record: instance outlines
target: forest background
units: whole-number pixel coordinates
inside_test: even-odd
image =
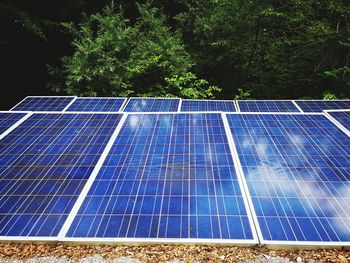
[[[6,110],[27,95],[127,96],[174,96],[186,98],[251,99],[301,99],[308,98],[341,99],[350,97],[350,3],[346,0],[286,0],[282,1],[264,0],[155,0],[151,1],[105,0],[0,0],[0,53],[2,93],[0,108]]]

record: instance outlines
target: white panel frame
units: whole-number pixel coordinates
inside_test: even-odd
[[[245,239],[213,239],[207,238],[209,239],[197,238],[78,238],[66,237],[59,240],[61,242],[76,243],[80,243],[87,244],[85,243],[100,244],[109,244],[132,245],[141,245],[162,244],[185,245],[226,245],[243,246],[241,247],[257,245],[258,244],[256,241]]]
[[[99,172],[113,145],[128,115],[129,114],[123,114],[118,124],[103,151],[97,163],[96,164],[94,169],[90,175],[84,187],[74,205],[70,213],[61,229],[60,234],[59,232],[58,238],[61,239],[66,236],[67,233],[84,200],[88,193]]]
[[[3,138],[17,127],[32,115],[32,113],[31,112],[17,111],[0,111],[2,113],[10,114],[15,113],[25,114],[24,116],[7,129],[1,134],[0,135],[0,140],[3,139]]]
[[[183,100],[184,99],[180,98],[180,102],[179,103],[177,112],[181,112],[182,104]]]
[[[350,109],[346,109],[342,110],[343,109],[338,109],[336,110],[323,110],[324,113],[327,118],[333,123],[348,136],[350,137],[350,131],[343,125],[334,117],[329,113],[336,112],[350,112]]]
[[[235,105],[236,109],[236,110],[239,114],[241,112],[238,102],[238,100],[234,100]]]
[[[261,245],[266,245],[272,249],[312,249],[335,248],[350,248],[350,242],[334,242],[310,241],[291,241],[265,240],[263,237],[256,213],[251,198],[250,192],[248,187],[246,183],[244,173],[240,161],[238,153],[236,151],[237,158],[239,162],[239,166],[236,166],[241,169],[242,180],[245,184],[246,196],[251,209],[251,211],[258,235],[259,241]],[[320,115],[324,116],[333,124],[338,127],[335,123],[329,120],[327,116],[322,112],[267,112],[226,112],[221,114],[227,115],[249,115],[253,114],[258,115]],[[234,143],[234,139],[230,129],[229,131],[232,137],[233,144]],[[232,148],[236,150],[236,147]]]
[[[297,101],[293,100],[292,101],[295,106],[300,112],[304,112],[296,102]]]
[[[231,155],[234,165],[239,184],[240,188],[242,192],[242,196],[248,217],[249,222],[251,230],[252,230],[253,238],[255,241],[260,243],[260,238],[259,234],[261,231],[259,226],[257,222],[255,221],[256,217],[255,210],[250,207],[252,207],[252,203],[251,199],[245,179],[243,174],[243,170],[239,158],[236,147],[229,125],[227,118],[226,113],[221,113],[221,117],[223,122],[225,131],[229,146]]]
[[[24,98],[9,110],[9,111],[26,112],[43,112],[41,111],[24,111],[14,110],[14,109],[28,98],[72,98],[72,100],[74,100],[78,97],[76,96],[27,96]],[[61,111],[54,111],[57,112],[63,112],[66,108],[66,107]],[[68,104],[69,105],[72,101]]]
[[[127,100],[127,98],[125,97],[75,97],[65,108],[62,112],[73,113],[78,112],[80,111],[70,111],[68,110],[71,105],[78,99],[99,99],[97,100],[104,99],[123,99],[123,102],[119,108],[117,112],[116,110],[115,113],[121,113],[121,111],[123,108]],[[100,111],[98,112],[105,113],[112,113],[109,111]]]
[[[75,102],[78,97],[75,96],[71,102],[62,110],[62,112],[66,112],[67,109]]]

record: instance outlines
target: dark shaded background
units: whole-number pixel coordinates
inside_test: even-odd
[[[82,12],[91,13],[98,11],[105,6],[108,1],[100,1],[52,0],[30,0],[14,1],[2,0],[0,4],[1,11],[0,20],[0,55],[2,96],[0,102],[0,110],[8,110],[23,98],[29,95],[49,95],[53,93],[46,87],[49,77],[47,69],[47,65],[56,65],[61,57],[72,52],[69,36],[60,30],[58,22],[69,21],[79,22]],[[46,40],[36,35],[30,30],[28,30],[18,18],[22,13],[28,14],[45,29]],[[51,22],[46,25],[46,20]]]

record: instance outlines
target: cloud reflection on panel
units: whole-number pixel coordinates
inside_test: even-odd
[[[350,139],[322,116],[317,115],[229,115],[228,118],[249,190],[262,233],[265,240],[306,241],[350,241],[350,185],[349,181],[350,153]]]
[[[139,164],[144,160],[144,168],[134,172],[140,176],[145,173],[151,178],[157,178],[167,176],[168,179],[188,179],[192,177],[199,179],[218,178],[218,168],[207,169],[208,167],[215,166],[226,166],[227,158],[226,153],[228,149],[223,142],[218,141],[211,135],[207,135],[207,128],[203,123],[203,114],[192,114],[189,119],[184,113],[182,118],[176,118],[171,114],[130,114],[126,121],[127,132],[133,134],[138,130],[137,142],[127,142],[132,144],[136,143],[139,145],[133,149],[133,154],[140,154],[139,158],[132,158]],[[182,127],[189,126],[190,121],[191,131]],[[153,145],[148,145],[155,137],[156,139]],[[156,122],[157,129],[151,129],[154,125]],[[129,165],[132,160],[126,160]],[[152,159],[146,157],[152,155]],[[168,143],[173,141],[173,145]]]
[[[185,238],[229,239],[233,242],[252,242],[253,234],[229,147],[221,114],[217,113],[178,113],[176,114],[129,114],[117,137],[69,231],[68,236],[80,237]]]

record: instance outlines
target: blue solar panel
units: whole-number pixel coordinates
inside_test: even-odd
[[[234,112],[236,111],[234,103],[234,101],[226,100],[182,100],[181,111],[185,112],[190,111],[219,111],[230,112]]]
[[[253,236],[242,194],[236,174],[222,120],[220,114],[201,114],[132,114],[128,116],[100,171],[71,226],[67,234],[68,237],[135,238],[198,238],[244,240],[253,242]]]
[[[124,110],[124,112],[175,112],[178,110],[178,106],[180,101],[180,99],[176,98],[172,99],[164,98],[131,98],[127,104]]]
[[[241,112],[300,112],[293,102],[289,100],[249,100],[245,101],[237,101],[239,107]]]
[[[17,105],[13,108],[12,107],[11,111],[61,111],[65,109],[68,104],[74,99],[73,95],[72,97],[27,97]]]
[[[323,110],[334,109],[350,109],[350,100],[301,100],[297,100],[295,101],[301,109],[305,112],[322,112]]]
[[[118,112],[125,101],[127,99],[123,98],[78,98],[65,110],[68,112]]]
[[[26,115],[26,113],[22,113],[4,112],[0,112],[0,135],[8,129],[18,121]]]
[[[335,112],[328,112],[328,114],[329,114],[341,124],[348,130],[350,131],[350,111],[339,111]]]
[[[0,236],[11,236],[48,237],[57,236],[70,211],[111,136],[122,115],[104,114],[34,114],[25,121],[0,141]]]
[[[273,241],[350,242],[350,139],[323,115],[282,114],[278,115],[266,114],[231,114],[227,116],[236,145],[239,157],[247,183],[264,241]]]

